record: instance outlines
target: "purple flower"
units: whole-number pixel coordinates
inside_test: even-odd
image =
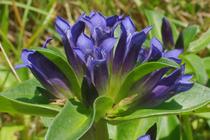
[[[91,37],[94,41],[95,45],[97,45],[101,44],[104,40],[105,39],[112,37],[114,37],[114,30],[117,26],[119,22],[121,19],[121,17],[114,15],[115,16],[106,17],[101,14],[102,13],[96,12],[91,12],[89,16],[84,14],[83,14],[81,19],[80,20],[84,22],[88,27],[90,31]]]
[[[193,83],[189,81],[192,77],[192,75],[184,74],[184,72],[185,66],[183,65],[180,67],[182,68],[176,69],[171,73],[168,75],[166,75],[169,69],[167,68],[162,69],[155,72],[154,72],[148,76],[145,77],[144,81],[140,82],[137,89],[134,90],[138,92],[141,88],[141,93],[140,91],[139,96],[140,102],[139,100],[139,105],[148,107],[155,106],[159,104],[173,96],[181,92],[183,92],[189,90],[193,85]]]
[[[144,48],[139,52],[138,57],[138,62],[142,63],[143,62],[152,61],[156,61],[160,59],[162,57],[163,57],[173,60],[178,63],[180,64],[181,62],[182,61],[178,58],[179,56],[183,51],[182,49],[178,49],[168,50],[164,49],[161,43],[157,38],[153,37],[150,43],[150,48],[148,49],[147,47],[146,49]]]
[[[75,72],[81,84],[81,101],[88,106],[92,105],[95,99],[99,96],[105,94],[109,91],[111,81],[113,77],[122,80],[131,71],[137,66],[152,61],[156,61],[164,57],[173,60],[179,64],[182,62],[178,57],[183,50],[183,38],[181,33],[175,45],[173,43],[172,31],[171,30],[170,25],[164,18],[163,21],[162,31],[164,46],[171,46],[169,47],[163,47],[162,43],[155,37],[151,39],[149,47],[145,46],[145,40],[147,39],[147,35],[152,28],[151,25],[138,32],[130,17],[116,16],[106,17],[97,12],[91,12],[90,15],[82,14],[78,19],[75,24],[70,25],[70,23],[61,17],[57,17],[55,23],[55,27],[60,36],[61,36],[68,62]],[[190,89],[193,84],[189,80],[191,79],[191,75],[184,74],[184,64],[181,68],[174,70],[171,68],[165,68],[154,71],[138,81],[128,91],[138,93],[138,104],[144,106],[158,105],[176,94]],[[22,55],[23,65],[29,68],[42,85],[58,98],[71,97],[71,85],[61,70],[52,62],[43,55],[33,50],[23,50]],[[113,36],[118,26],[120,30],[119,37]],[[49,38],[43,46],[44,49],[51,39]],[[86,33],[88,29],[90,33]]]
[[[59,17],[56,20],[56,28],[59,34],[61,35],[65,49],[66,54],[69,61],[72,66],[76,70],[79,68],[83,68],[83,72],[94,84],[98,90],[103,90],[106,85],[108,77],[108,73],[107,60],[116,41],[116,40],[113,36],[114,27],[116,24],[118,16],[115,16],[106,18],[99,13],[92,12],[89,17],[83,14],[75,24],[71,28],[69,23],[63,19]],[[90,29],[90,36],[84,33],[84,27],[85,23]],[[78,74],[81,75],[81,72]]]
[[[59,34],[61,36],[65,51],[67,58],[67,59],[70,64],[78,74],[81,74],[82,70],[82,68],[77,56],[74,52],[73,49],[74,47],[75,49],[78,38],[84,30],[85,26],[84,22],[78,21],[73,25],[71,26],[68,21],[60,17],[57,17],[55,22],[55,26],[56,30]]]
[[[182,33],[178,38],[175,49],[169,50],[164,49],[160,41],[155,37],[151,39],[149,48],[141,47],[146,38],[147,33],[151,30],[150,26],[144,29],[138,34],[143,38],[139,37],[138,44],[130,57],[128,51],[129,53],[131,47],[129,47],[131,41],[135,45],[135,38],[133,41],[129,38],[133,38],[136,32],[135,31],[136,29],[133,23],[129,17],[127,17],[122,20],[121,29],[122,31],[118,45],[116,49],[114,58],[113,67],[115,74],[121,69],[126,72],[132,69],[138,63],[140,64],[145,62],[152,61],[156,61],[163,57],[170,59],[180,64],[181,60],[177,57],[183,52],[183,48],[177,46],[182,46],[183,42],[182,37]],[[177,69],[170,73],[171,69],[167,68],[161,69],[150,74],[139,80],[130,90],[129,92],[138,93],[139,105],[146,106],[146,107],[150,106],[154,106],[158,105],[173,96],[181,92],[189,90],[193,85],[193,83],[189,81],[193,76],[184,74],[185,65],[182,65],[181,68]],[[130,39],[130,42],[128,40]]]
[[[161,29],[162,39],[163,43],[166,48],[173,48],[174,44],[174,40],[172,32],[172,29],[169,22],[166,18],[163,18],[162,21],[162,25]]]
[[[34,75],[48,91],[50,91],[55,97],[60,98],[70,97],[71,95],[70,87],[70,83],[60,69],[52,62],[44,56],[36,51],[24,49],[22,52],[22,59],[23,63],[22,67],[28,67]]]
[[[95,40],[92,39],[83,33],[83,34],[80,35],[77,42],[77,47],[73,49],[75,53],[81,61],[83,66],[85,67],[85,71],[84,69],[86,75],[95,85],[98,90],[103,90],[106,85],[108,77],[108,69],[107,62],[108,58],[110,55],[113,47],[115,43],[116,39],[111,37],[104,39],[98,46],[95,44]]]
[[[174,39],[171,26],[169,22],[166,18],[163,18],[162,21],[161,34],[162,32],[162,39],[164,46],[165,49],[167,50],[164,55],[166,57],[174,60],[179,63],[182,61],[179,58],[178,60],[178,56],[182,53],[184,49],[184,45],[183,34],[182,32],[179,34],[178,39],[177,38],[175,45],[174,43]],[[172,49],[174,50],[169,50]]]
[[[120,23],[121,29],[121,34],[114,54],[113,65],[113,71],[116,73],[122,70],[123,73],[125,73],[131,70],[136,65],[138,58],[139,52],[141,51],[142,47],[142,45],[146,39],[148,33],[151,29],[151,27],[150,26],[144,29],[140,32],[137,32],[135,26],[130,18],[131,17],[125,17],[124,19],[123,17],[121,24]]]

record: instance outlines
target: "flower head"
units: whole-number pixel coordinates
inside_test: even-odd
[[[68,21],[60,17],[56,17],[55,26],[56,30],[59,34],[61,36],[67,58],[69,63],[75,72],[81,84],[81,99],[86,105],[91,105],[98,96],[106,94],[105,95],[110,96],[108,92],[118,93],[108,89],[113,86],[111,81],[115,78],[123,81],[129,72],[133,71],[136,67],[144,63],[155,62],[164,57],[179,64],[182,62],[178,57],[183,50],[182,45],[182,36],[173,48],[173,38],[169,24],[164,18],[163,21],[162,31],[164,46],[170,46],[171,49],[164,47],[159,40],[155,37],[151,39],[149,47],[145,45],[145,41],[149,32],[152,28],[150,25],[139,32],[136,28],[130,17],[116,16],[106,17],[97,12],[91,12],[90,15],[82,14],[78,19],[75,24],[71,25]],[[184,65],[181,65],[181,67],[174,70],[170,67],[159,69],[145,76],[137,81],[128,91],[128,96],[133,92],[137,93],[138,105],[146,106],[157,105],[163,102],[167,99],[179,93],[190,89],[194,85],[190,82],[191,76],[184,73]],[[52,62],[43,55],[33,50],[23,50],[22,55],[22,59],[25,66],[27,66],[41,83],[45,87],[57,97],[65,96],[70,93],[66,92],[71,90],[71,86],[62,71]],[[114,36],[114,34],[118,26],[120,30],[119,36]],[[121,86],[121,82],[115,84]],[[46,43],[43,47],[46,48]],[[89,28],[89,34],[87,31]],[[111,96],[114,100],[116,99]]]
[[[95,45],[99,45],[100,44],[106,39],[112,37],[114,37],[114,31],[119,22],[120,22],[121,18],[121,17],[114,15],[115,16],[106,17],[101,14],[102,13],[96,12],[91,12],[90,15],[83,14],[81,19],[80,20],[84,22],[88,27],[90,31],[91,37],[94,41]]]

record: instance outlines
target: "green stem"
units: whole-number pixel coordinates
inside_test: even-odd
[[[43,10],[41,10],[38,8],[30,6],[27,6],[26,4],[18,2],[16,2],[16,6],[22,8],[27,9],[25,8],[29,7],[29,10],[36,12],[43,15],[48,15],[48,12],[47,12]],[[0,5],[11,5],[12,6],[13,5],[12,1],[4,0],[5,1],[0,1]]]
[[[0,91],[2,91],[6,82],[8,79],[10,72],[7,72],[7,73],[3,81],[0,86]]]
[[[184,115],[183,117],[182,115],[183,121],[183,127],[185,135],[187,140],[193,140],[193,135],[190,121],[190,117],[188,115]]]
[[[100,120],[97,122],[93,124],[93,125],[89,130],[81,139],[82,140],[109,140],[108,130],[106,121],[101,119],[102,120]]]
[[[108,130],[107,126],[107,122],[106,121],[101,119],[102,120],[100,120],[96,123],[94,124],[95,136],[96,140],[109,140]]]
[[[21,81],[19,77],[11,63],[2,45],[1,44],[0,42],[0,48],[9,66],[9,67],[14,75],[18,82],[22,82]]]

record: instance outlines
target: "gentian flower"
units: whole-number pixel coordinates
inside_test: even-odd
[[[172,29],[169,22],[166,18],[163,18],[162,20],[162,24],[161,29],[162,39],[163,43],[166,48],[173,48],[174,46],[174,40],[172,32]]]
[[[76,45],[78,38],[84,30],[85,26],[84,22],[82,22],[78,20],[75,24],[71,26],[68,21],[60,17],[57,17],[56,19],[55,26],[56,30],[59,34],[61,36],[65,51],[67,58],[68,61],[75,71],[76,73],[81,74],[82,72],[82,67],[78,59],[78,56],[74,54],[73,48],[75,48],[77,44]]]
[[[161,43],[156,37],[152,38],[150,47],[149,49],[143,48],[139,53],[138,61],[140,62],[155,61],[163,57],[173,60],[178,63],[181,63],[181,60],[178,58],[181,53],[183,52],[184,48],[183,36],[182,32],[180,33],[178,38],[176,42],[176,44],[174,44],[174,40],[172,32],[172,29],[169,22],[166,18],[163,18],[162,21],[162,25],[161,30],[163,45]]]
[[[142,30],[141,32],[137,32],[134,24],[130,18],[131,17],[125,17],[122,21],[120,25],[121,27],[121,34],[114,54],[113,65],[113,70],[115,73],[120,71],[121,69],[123,73],[127,72],[133,68],[136,64],[138,59],[138,55],[142,48],[142,45],[146,39],[148,33],[151,29],[151,26],[148,27]]]
[[[25,67],[29,68],[34,75],[46,89],[52,93],[55,97],[60,98],[70,97],[71,95],[70,87],[70,83],[63,73],[62,72],[56,65],[41,54],[33,50],[29,50],[25,49],[22,52],[22,57],[23,65],[20,65],[16,68]]]
[[[174,43],[174,38],[172,33],[172,29],[170,24],[168,20],[165,18],[163,18],[162,21],[162,25],[161,29],[162,39],[164,46],[164,47],[167,51],[162,55],[165,57],[172,59],[178,63],[181,63],[181,60],[177,57],[183,52],[184,48],[184,44],[183,35],[182,31],[179,35],[177,41],[176,39],[176,43]]]
[[[68,21],[60,17],[56,17],[55,26],[57,31],[61,37],[69,64],[75,72],[81,84],[81,101],[86,105],[91,106],[97,97],[103,95],[109,96],[108,89],[112,86],[110,81],[114,78],[116,78],[123,81],[125,76],[137,66],[152,61],[157,61],[163,57],[165,57],[180,64],[180,60],[178,56],[183,50],[180,44],[171,50],[163,48],[161,42],[157,39],[155,37],[151,39],[149,48],[144,46],[144,43],[147,38],[147,35],[152,28],[151,25],[138,32],[130,17],[116,16],[106,17],[97,12],[92,12],[90,15],[82,14],[78,19],[75,24],[71,25]],[[181,92],[189,90],[194,85],[190,82],[191,76],[184,73],[184,65],[179,68],[174,70],[170,68],[165,68],[157,70],[145,76],[137,81],[129,90],[128,98],[132,92],[138,93],[135,101],[137,101],[139,105],[148,107],[160,104],[169,98]],[[23,50],[22,55],[22,59],[25,66],[29,68],[37,79],[41,82],[43,86],[59,98],[67,97],[71,97],[71,85],[61,70],[52,62],[43,55],[33,50]],[[164,38],[164,45],[172,44],[171,38],[168,40]],[[117,28],[118,26],[121,32],[117,38],[114,34]],[[170,30],[166,29],[169,33],[166,34],[170,34]],[[46,49],[46,43],[43,48]],[[115,97],[110,97],[114,99],[115,101]],[[117,104],[118,100],[114,103]]]
[[[168,68],[164,68],[152,73],[144,78],[144,81],[141,81],[137,89],[134,89],[132,90],[137,92],[140,91],[138,96],[139,100],[140,100],[139,105],[147,107],[150,107],[155,106],[159,104],[173,96],[181,92],[187,91],[188,90],[193,86],[192,82],[187,81],[189,80],[193,77],[191,76],[193,75],[185,74],[184,73],[185,66],[183,65],[180,67],[182,68],[176,69],[171,73],[169,75],[165,76],[169,69]]]
[[[87,76],[95,85],[98,90],[103,90],[106,85],[108,77],[108,73],[107,60],[116,41],[116,40],[113,36],[115,26],[118,21],[118,16],[114,16],[106,18],[99,13],[91,12],[90,16],[82,15],[76,23],[71,28],[69,23],[63,19],[59,17],[56,20],[56,29],[63,39],[64,46],[70,63],[73,67],[75,67],[72,61],[76,61],[75,63],[80,67],[86,67],[82,70]],[[90,36],[86,35],[83,31],[84,31],[84,26],[85,24],[89,27],[91,32]],[[76,34],[73,32],[77,32]]]
[[[189,81],[193,76],[184,74],[185,67],[183,64],[180,68],[175,70],[167,76],[169,69],[167,68],[161,69],[150,74],[139,80],[130,90],[131,93],[138,93],[137,97],[138,105],[146,107],[156,106],[164,101],[177,94],[189,90],[193,85],[193,83]],[[128,59],[127,63],[122,59],[127,57],[120,56],[125,53],[122,51],[131,49],[125,45],[129,44],[126,39],[126,34],[132,36],[136,29],[133,23],[129,17],[127,17],[122,21],[122,25],[121,27],[122,31],[121,35],[120,40],[116,49],[114,58],[113,69],[119,69],[120,64],[129,71],[131,69],[136,65],[151,61],[156,61],[163,57],[170,59],[178,63],[181,63],[181,61],[178,57],[181,52],[183,51],[183,47],[176,47],[176,49],[170,50],[164,50],[164,49],[160,41],[155,37],[151,39],[150,45],[149,49],[142,47],[142,43],[145,41],[147,33],[151,30],[150,26],[146,28],[141,32],[143,37],[136,41],[139,43],[131,56],[132,59]],[[177,44],[182,44],[183,39],[178,39]],[[118,54],[118,46],[119,48],[119,57]],[[127,28],[126,32],[124,27]],[[132,42],[135,43],[134,39]],[[182,36],[178,37],[181,38]],[[134,53],[139,52],[136,54]],[[120,57],[117,59],[115,58]]]
[[[121,17],[114,15],[115,16],[105,17],[100,13],[98,12],[91,12],[89,16],[84,14],[80,20],[84,22],[88,27],[90,31],[91,37],[94,41],[95,45],[98,45],[102,43],[104,39],[111,38],[109,37],[114,37],[114,31],[121,19]]]

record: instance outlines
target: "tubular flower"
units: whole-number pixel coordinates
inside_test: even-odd
[[[55,97],[60,98],[70,97],[71,96],[70,87],[70,83],[62,72],[56,65],[41,54],[35,51],[31,50],[24,49],[22,52],[22,57],[23,65],[21,66],[28,67],[34,75],[46,89],[50,91]]]
[[[182,32],[180,33],[178,38],[176,42],[176,44],[174,44],[174,40],[172,32],[172,29],[169,22],[166,18],[163,18],[162,21],[162,25],[161,30],[163,45],[161,43],[156,37],[152,38],[149,50],[148,48],[144,48],[139,52],[138,61],[141,62],[151,61],[155,61],[163,57],[173,60],[178,63],[181,63],[181,60],[178,58],[181,53],[183,52],[184,48],[183,36]]]
[[[115,78],[123,81],[127,75],[137,67],[145,63],[157,61],[162,58],[170,59],[180,65],[181,61],[177,56],[183,51],[182,44],[182,39],[178,39],[179,45],[176,45],[175,49],[168,50],[163,48],[161,42],[154,37],[150,42],[150,47],[145,46],[145,40],[147,39],[147,35],[152,28],[151,26],[145,27],[142,31],[138,32],[130,17],[114,16],[106,17],[97,12],[91,12],[91,15],[82,14],[78,19],[75,24],[72,25],[64,19],[60,17],[56,17],[55,26],[56,30],[59,34],[61,36],[67,58],[70,65],[75,72],[81,84],[81,98],[82,102],[89,106],[91,105],[98,96],[105,95],[110,96],[109,92],[118,93],[117,85],[121,87],[122,82],[116,83],[116,88],[112,91],[113,84],[111,81]],[[181,65],[181,68],[173,69],[169,67],[163,68],[152,72],[137,80],[137,81],[128,91],[127,97],[131,96],[131,93],[137,93],[137,97],[138,105],[147,106],[157,105],[163,102],[167,99],[181,92],[189,90],[194,85],[190,82],[191,76],[184,73],[184,65]],[[22,59],[25,66],[27,66],[46,89],[55,94],[55,96],[59,98],[71,93],[66,91],[71,90],[71,86],[62,71],[52,62],[38,52],[31,50],[23,50],[22,55]],[[168,24],[164,22],[163,28],[162,34],[167,36],[171,34]],[[167,44],[173,44],[173,39],[169,38],[169,39],[163,37],[164,46],[170,46]],[[115,31],[119,28],[120,29],[119,36],[115,36]],[[50,41],[48,39],[47,42],[42,49],[46,48],[46,44]],[[88,29],[90,33],[86,33]],[[111,98],[116,99],[112,95]],[[115,102],[117,105],[118,101]]]
[[[57,17],[55,22],[55,26],[56,30],[59,34],[61,36],[64,47],[65,52],[67,57],[67,59],[70,64],[74,69],[77,72],[75,73],[81,74],[82,70],[81,65],[78,59],[78,56],[74,54],[73,48],[75,48],[76,47],[78,38],[84,30],[85,26],[84,22],[82,22],[78,20],[75,24],[71,26],[68,21],[60,17]]]
[[[89,16],[84,14],[80,20],[84,22],[88,27],[89,28],[91,37],[94,41],[95,45],[99,45],[100,44],[106,39],[112,37],[114,37],[114,31],[121,19],[121,17],[114,15],[115,16],[105,17],[100,13],[96,12],[91,12]]]
[[[56,20],[56,27],[58,32],[63,39],[64,46],[66,51],[67,57],[72,67],[75,67],[72,61],[76,61],[76,65],[79,65],[80,68],[83,67],[83,72],[95,85],[98,90],[103,89],[106,85],[108,77],[108,73],[107,60],[116,41],[117,40],[113,37],[114,29],[118,21],[118,16],[114,16],[106,18],[99,13],[92,12],[89,16],[83,14],[76,23],[71,28],[69,23],[63,19],[59,17]],[[85,23],[90,30],[90,36],[86,35],[83,31],[84,31],[84,27]],[[72,54],[71,56],[67,54]],[[76,34],[73,32],[77,32]],[[63,32],[59,31],[62,30]]]
[[[131,17],[125,17],[120,24],[121,29],[121,33],[116,49],[114,54],[113,65],[113,71],[115,72],[119,72],[120,70],[124,73],[130,71],[136,65],[138,58],[139,52],[141,51],[142,47],[142,45],[146,39],[148,33],[151,29],[151,26],[148,27],[144,29],[140,32],[137,32],[135,26],[130,18]]]
[[[179,63],[181,63],[181,61],[182,60],[178,59],[178,56],[182,53],[184,49],[184,45],[183,34],[182,32],[180,33],[177,40],[176,39],[176,43],[174,43],[174,38],[172,33],[172,29],[170,24],[168,20],[165,18],[163,18],[162,21],[162,25],[161,29],[162,39],[165,49],[166,47],[167,52],[164,53],[163,56],[174,60],[175,61]]]
[[[165,76],[168,71],[168,69],[167,68],[159,70],[145,77],[144,81],[141,81],[137,89],[135,89],[133,90],[137,92],[140,91],[142,92],[139,92],[139,97],[138,97],[140,101],[139,104],[142,106],[148,107],[155,106],[159,104],[173,96],[181,92],[183,92],[189,90],[192,86],[193,85],[192,82],[187,81],[189,80],[193,77],[191,75],[185,74],[184,73],[184,65],[182,65],[181,68],[177,69],[176,69],[171,73],[169,75]]]

